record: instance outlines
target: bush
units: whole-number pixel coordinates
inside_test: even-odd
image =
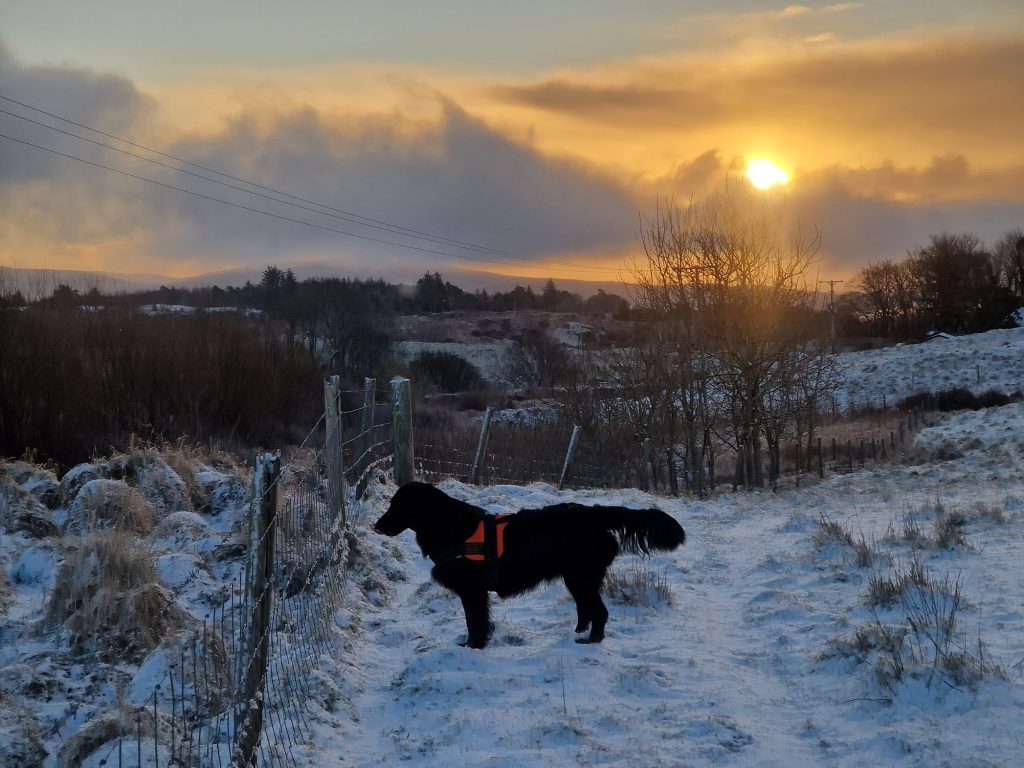
[[[133,433],[153,442],[187,435],[196,442],[222,442],[230,445],[277,444],[292,441],[292,423],[311,424],[322,405],[319,367],[311,354],[282,335],[272,323],[231,313],[150,316],[128,309],[108,309],[86,313],[73,308],[35,307],[21,312],[0,311],[0,435],[0,455],[21,455],[28,447],[67,466],[114,447],[126,448]]]
[[[1021,392],[1015,392],[1009,395],[999,391],[991,389],[977,395],[965,388],[960,387],[944,390],[937,393],[919,393],[900,400],[896,408],[902,410],[936,410],[944,412],[959,410],[977,410],[1003,406],[1021,399]]]
[[[470,363],[458,356],[447,352],[422,351],[410,364],[410,376],[416,381],[443,392],[453,393],[482,388],[484,383],[477,369]]]
[[[152,553],[138,544],[132,535],[122,528],[91,535],[71,548],[57,575],[55,586],[47,607],[46,625],[59,625],[69,632],[70,648],[77,653],[93,653],[106,660],[138,661],[170,632],[184,626],[187,619],[158,585]]]

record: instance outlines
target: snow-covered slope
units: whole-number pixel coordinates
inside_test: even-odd
[[[839,360],[845,379],[841,392],[842,404],[881,404],[883,397],[891,404],[900,399],[921,392],[936,392],[953,388],[965,388],[977,394],[992,389],[1009,394],[1024,388],[1024,327],[951,338],[938,337],[922,344],[901,345],[870,351],[840,354]]]

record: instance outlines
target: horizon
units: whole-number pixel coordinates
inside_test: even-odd
[[[848,280],[871,261],[896,260],[941,232],[972,232],[989,244],[1024,222],[1024,151],[1015,129],[1024,117],[1024,6],[1002,0],[930,3],[927,9],[855,2],[814,5],[754,2],[650,3],[641,12],[612,3],[524,4],[505,10],[450,0],[431,8],[299,3],[284,9],[180,4],[172,14],[114,0],[79,7],[39,0],[6,6],[0,48],[0,264],[13,267],[156,274],[175,279],[226,270],[322,263],[362,275],[380,272],[413,283],[425,271],[481,273],[481,279],[619,281],[637,252],[636,230],[659,201],[696,199],[728,182],[762,188],[786,230],[820,228],[823,238],[817,278]]]

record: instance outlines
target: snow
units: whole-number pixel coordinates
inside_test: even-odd
[[[450,481],[441,485],[447,492],[497,513],[562,500],[662,507],[684,524],[690,540],[683,549],[646,560],[622,557],[614,568],[648,572],[668,586],[670,601],[651,605],[610,602],[608,637],[600,647],[574,644],[572,604],[563,586],[551,585],[511,601],[492,601],[497,628],[494,642],[483,652],[457,647],[465,632],[460,604],[433,583],[409,531],[399,537],[408,580],[394,582],[395,594],[383,607],[361,605],[359,723],[343,723],[321,750],[348,766],[379,763],[525,765],[1007,765],[1015,762],[1023,738],[1013,726],[1024,703],[1019,676],[1024,657],[1024,617],[1017,549],[1024,534],[1024,444],[1024,406],[1016,404],[985,412],[954,414],[921,434],[921,458],[827,480],[799,491],[725,495],[703,501],[647,496],[635,491],[561,492],[542,484],[477,488]],[[873,664],[837,653],[835,647],[873,619],[865,594],[871,575],[884,575],[917,556],[936,582],[947,574],[960,575],[968,601],[960,617],[968,645],[981,639],[1008,679],[993,676],[959,689],[935,682],[927,686],[923,669],[890,687],[880,683]],[[882,541],[886,530],[910,511],[930,520],[936,504],[964,513],[966,545],[949,550]],[[877,562],[870,568],[858,567],[850,547],[818,543],[823,514],[873,543]],[[970,434],[980,443],[955,461],[931,461],[925,451]],[[885,619],[898,624],[901,609],[893,608]],[[1007,521],[995,522],[988,510],[1000,510]]]
[[[509,601],[492,600],[495,640],[482,652],[458,647],[466,630],[460,601],[435,583],[410,531],[390,540],[366,528],[384,511],[395,486],[373,482],[368,500],[353,508],[356,547],[341,602],[332,608],[333,651],[307,681],[311,740],[305,752],[309,765],[668,766],[1007,766],[1020,764],[1024,735],[1017,726],[1024,702],[1024,577],[1019,554],[1024,543],[1024,402],[985,410],[938,415],[895,460],[774,493],[720,493],[705,499],[660,497],[633,490],[560,491],[544,483],[476,487],[446,480],[443,490],[497,514],[561,501],[660,507],[685,526],[687,545],[647,559],[620,556],[606,601],[611,615],[602,645],[576,645],[574,606],[563,584],[551,584]],[[59,632],[39,623],[62,555],[61,542],[0,530],[0,560],[11,596],[0,604],[0,758],[33,738],[49,753],[43,766],[56,766],[61,745],[123,701],[149,702],[182,638],[170,638],[137,666],[123,665],[123,686],[94,682],[87,666],[68,660]],[[199,511],[168,504],[149,539],[160,583],[190,615],[201,619],[239,573],[240,561],[218,546],[242,524],[245,480],[226,467],[196,466],[194,474],[210,505]],[[1024,331],[1014,330],[841,356],[851,382],[850,401],[889,399],[956,386],[1012,392],[1024,382]],[[926,636],[906,630],[915,602],[930,595],[938,611],[951,611],[955,584],[963,591],[950,644],[967,666],[963,675],[934,656]],[[931,586],[914,585],[889,605],[868,598],[872,590],[917,568]],[[62,479],[61,520],[77,490],[100,474],[98,465],[83,465]],[[882,639],[907,631],[900,643],[902,679],[895,679]],[[116,740],[82,757],[81,765],[115,764]],[[954,536],[939,540],[944,523]]]
[[[934,392],[954,388],[966,388],[977,394],[992,389],[1009,394],[1020,390],[1024,384],[1024,327],[931,341],[913,345],[900,345],[877,350],[841,354],[838,359],[847,383],[839,397],[840,404],[868,405],[881,404],[884,395],[890,405],[902,398],[922,392]]]

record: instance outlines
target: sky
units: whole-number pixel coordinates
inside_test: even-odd
[[[746,184],[745,167],[753,158],[769,158],[790,180],[767,191],[784,230],[821,231],[817,277],[850,280],[866,263],[902,258],[940,232],[972,232],[991,244],[1010,229],[1024,226],[1024,5],[1017,0],[858,2],[808,5],[730,0],[719,2],[343,2],[241,3],[0,0],[0,265],[186,276],[266,264],[325,265],[343,272],[410,281],[428,270],[475,270],[547,279],[625,280],[638,254],[637,233],[660,200],[683,205],[727,184]]]

